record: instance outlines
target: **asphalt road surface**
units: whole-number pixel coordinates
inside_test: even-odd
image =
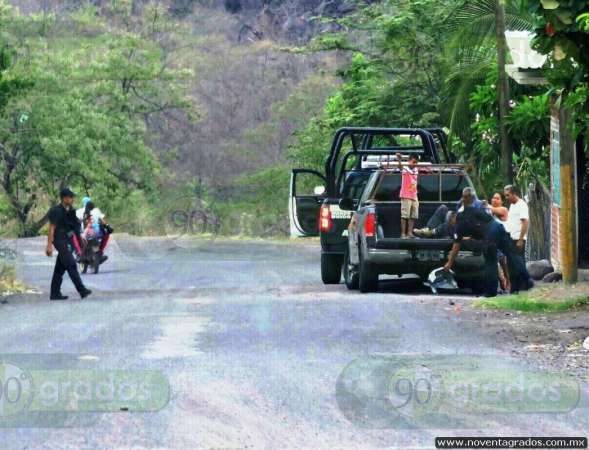
[[[450,306],[448,297],[434,297],[419,285],[393,280],[382,283],[379,293],[364,295],[347,291],[344,285],[325,286],[320,282],[318,245],[231,240],[174,241],[170,239],[145,239],[117,236],[109,250],[110,258],[99,274],[83,276],[94,295],[80,301],[68,280],[63,287],[70,300],[50,303],[47,292],[54,259],[43,256],[43,239],[17,241],[18,275],[37,292],[10,298],[0,306],[0,339],[4,373],[17,371],[21,380],[28,380],[24,374],[45,370],[21,390],[30,397],[13,407],[6,396],[0,399],[0,447],[4,449],[73,448],[276,449],[299,448],[318,449],[433,448],[435,436],[585,436],[589,421],[585,386],[563,382],[569,389],[554,398],[558,405],[527,399],[511,409],[499,401],[491,411],[478,400],[461,409],[459,400],[441,405],[440,375],[447,389],[455,375],[475,368],[501,383],[529,383],[534,367],[512,357],[511,349],[484,332],[484,324],[460,314],[460,307],[467,308],[472,298],[459,295]],[[116,378],[129,374],[145,378],[148,370],[158,374],[145,389],[155,389],[151,403],[133,397],[107,398],[105,403],[79,402],[85,392],[75,394],[66,390],[92,371],[99,377],[116,370]],[[66,369],[69,385],[54,385],[67,400],[58,400],[43,381]],[[539,396],[555,394],[543,389],[541,378]],[[44,403],[31,395],[44,395]]]

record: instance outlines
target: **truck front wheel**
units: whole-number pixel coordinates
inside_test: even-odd
[[[369,263],[361,256],[359,270],[359,286],[360,292],[365,293],[374,292],[377,290],[378,280],[379,275],[374,265]]]
[[[321,272],[322,280],[324,284],[339,284],[341,279],[342,270],[343,256],[339,255],[323,254],[322,252],[321,257]]]

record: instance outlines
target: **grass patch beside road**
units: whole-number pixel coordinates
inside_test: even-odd
[[[14,294],[18,294],[27,292],[26,286],[17,279],[14,267],[10,265],[0,264],[0,297],[3,297]]]
[[[561,312],[589,305],[589,285],[585,283],[581,283],[577,285],[566,287],[560,284],[548,287],[538,288],[528,292],[523,292],[516,295],[501,296],[477,301],[474,305],[484,308],[513,310],[532,313],[537,312]]]

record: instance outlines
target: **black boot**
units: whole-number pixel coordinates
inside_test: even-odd
[[[86,298],[87,297],[92,294],[92,291],[89,289],[85,288],[79,292],[82,299]]]
[[[50,297],[50,300],[55,301],[63,300],[67,300],[69,297],[64,295],[60,293],[59,293],[55,295],[52,294]]]

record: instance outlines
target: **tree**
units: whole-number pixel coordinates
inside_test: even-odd
[[[534,45],[535,49],[548,56],[546,73],[548,80],[553,87],[561,91],[566,106],[571,109],[574,118],[576,134],[589,132],[589,6],[585,0],[572,0],[567,2],[552,0],[528,0],[529,11],[537,17],[536,23]]]
[[[509,79],[505,70],[507,58],[507,49],[505,37],[506,28],[514,30],[531,30],[533,19],[525,9],[521,1],[491,0],[469,0],[462,3],[453,10],[446,20],[447,29],[455,34],[453,50],[458,63],[455,70],[450,72],[446,94],[451,110],[451,130],[470,146],[470,124],[474,115],[468,108],[469,102],[465,101],[478,84],[483,82],[489,70],[496,69],[498,75],[496,88],[498,123],[500,135],[501,161],[501,172],[505,182],[513,182],[513,156],[514,144],[508,129],[507,117],[509,113],[510,91]]]
[[[50,15],[28,18],[12,15],[8,44],[15,56],[3,74],[9,80],[26,80],[26,89],[15,90],[0,107],[0,170],[2,191],[18,220],[20,236],[35,235],[44,223],[44,208],[55,198],[60,187],[68,185],[84,192],[98,191],[102,193],[105,206],[114,198],[127,195],[132,190],[151,190],[157,183],[158,163],[152,151],[145,143],[144,117],[171,108],[184,108],[187,102],[179,95],[182,70],[169,68],[158,43],[147,35],[143,26],[140,31],[125,30],[115,34],[96,14],[96,10],[89,8],[62,20]],[[146,14],[150,19],[150,33],[158,33],[159,12],[149,9]],[[130,11],[113,9],[111,13],[124,18]]]

